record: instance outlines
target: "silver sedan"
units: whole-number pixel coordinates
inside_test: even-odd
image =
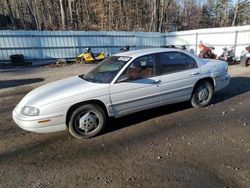
[[[116,118],[140,111],[165,105],[185,101],[190,101],[193,107],[197,108],[205,106],[209,104],[214,93],[228,85],[230,80],[229,74],[227,73],[228,67],[226,63],[218,60],[213,60],[201,59],[189,53],[176,49],[171,49],[155,48],[125,52],[114,55],[101,62],[98,66],[85,75],[76,76],[53,82],[35,89],[26,95],[13,110],[13,118],[17,125],[26,130],[38,133],[46,133],[67,130],[76,138],[90,138],[100,133],[105,127],[108,118],[112,117]]]

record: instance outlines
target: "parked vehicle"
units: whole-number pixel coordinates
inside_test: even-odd
[[[250,65],[250,45],[246,47],[245,50],[244,49],[241,53],[240,62],[241,66],[245,67]]]
[[[81,54],[77,56],[76,61],[78,63],[96,63],[101,61],[108,57],[108,53],[104,52],[102,52],[94,54],[91,50],[91,48],[87,48],[86,51]]]
[[[187,49],[188,48],[184,45],[182,45],[180,49],[186,51]]]
[[[225,47],[221,49],[223,49],[223,52],[222,53],[219,57],[220,60],[224,60],[225,61],[229,63],[227,64],[233,64],[240,60],[239,58],[235,56],[235,47],[231,47],[227,48],[229,47]]]
[[[119,48],[121,49],[118,51],[123,52],[129,51],[130,47],[131,46],[125,46],[121,48]]]
[[[173,48],[180,49],[186,51],[187,49],[185,45],[178,46],[172,45],[163,45],[159,47],[164,48]]]
[[[218,60],[201,59],[194,55],[180,49],[156,48],[118,53],[104,60],[100,64],[85,75],[75,76],[50,83],[33,90],[22,99],[13,111],[13,118],[17,125],[26,130],[39,133],[46,133],[67,130],[76,138],[90,138],[100,133],[106,127],[108,117],[116,118],[140,111],[165,105],[185,101],[190,101],[193,107],[198,108],[203,107],[209,104],[215,92],[227,86],[231,77],[227,72],[229,66],[225,62]]]
[[[206,45],[201,41],[199,45],[198,46],[200,50],[199,56],[200,58],[215,59],[217,58],[217,56],[213,51],[216,49],[212,46]]]
[[[176,46],[174,45],[163,45],[159,47],[163,48],[176,48]]]

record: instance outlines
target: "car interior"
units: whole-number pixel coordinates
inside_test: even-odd
[[[139,58],[132,63],[129,67],[127,71],[127,75],[130,80],[134,80],[139,79],[146,78],[150,77],[154,75],[154,67],[155,63],[154,59],[149,57],[145,57]]]

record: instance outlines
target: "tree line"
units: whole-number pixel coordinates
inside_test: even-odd
[[[101,30],[110,31],[139,31],[162,32],[203,28],[221,27],[243,25],[250,24],[250,0],[236,0],[236,2],[232,0],[156,0],[0,0],[0,29],[13,29],[36,30],[92,30],[97,31]]]

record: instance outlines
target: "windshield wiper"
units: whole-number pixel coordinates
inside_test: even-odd
[[[84,80],[89,81],[89,79],[85,77],[84,73],[83,75],[79,75],[80,78]]]
[[[94,77],[87,77],[83,75],[85,74],[81,75],[78,76],[84,80],[89,81],[87,82],[100,83],[104,83],[104,81],[95,79]]]
[[[87,77],[83,75],[80,75],[78,76],[84,80],[88,81],[89,82],[94,82],[95,84],[96,80],[95,79],[91,77]]]

